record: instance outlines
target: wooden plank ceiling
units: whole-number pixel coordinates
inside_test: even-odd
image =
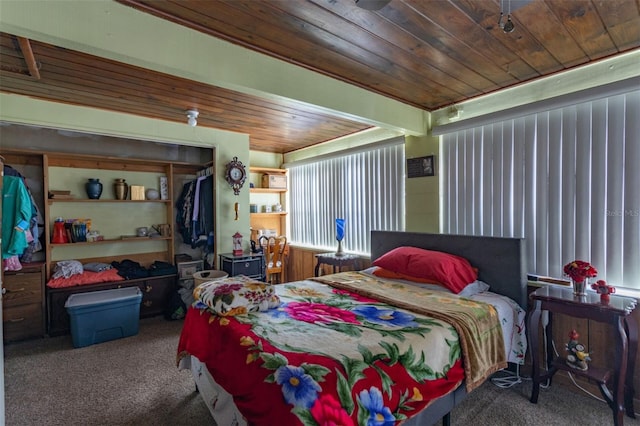
[[[356,5],[354,0],[172,0],[118,0],[142,13],[148,13],[350,83],[419,108],[431,111],[640,47],[640,10],[637,0],[392,0],[378,10],[367,10]],[[0,34],[0,90],[54,101],[88,106],[174,121],[183,121],[184,112],[195,105],[201,112],[199,125],[251,134],[251,149],[283,153],[367,129],[369,125],[335,116],[317,108],[294,101],[263,99],[50,45],[44,40],[26,42],[8,34]],[[510,9],[515,30],[506,34],[498,24],[501,8],[504,12],[503,25]],[[30,62],[28,45],[34,58]]]

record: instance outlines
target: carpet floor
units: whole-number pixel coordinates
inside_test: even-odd
[[[70,336],[39,339],[5,345],[5,413],[6,426],[37,425],[187,425],[194,426],[215,424],[195,388],[190,372],[178,370],[176,366],[177,343],[182,321],[167,321],[160,317],[140,320],[140,330],[138,335],[77,349],[73,348]],[[532,426],[543,425],[590,425],[597,426],[613,424],[611,411],[606,404],[586,395],[574,393],[558,385],[541,390],[538,404],[530,404],[529,399],[531,387],[530,382],[525,381],[507,389],[500,389],[489,381],[469,395],[452,413],[452,425]],[[640,420],[624,417],[625,426],[640,426]]]

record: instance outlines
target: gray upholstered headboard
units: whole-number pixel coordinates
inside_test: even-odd
[[[385,253],[400,246],[409,246],[440,251],[464,257],[475,267],[479,269],[479,279],[490,285],[490,291],[510,297],[526,310],[527,306],[527,280],[525,248],[524,239],[515,238],[488,237],[442,234],[435,234],[411,232],[371,231],[371,262]]]

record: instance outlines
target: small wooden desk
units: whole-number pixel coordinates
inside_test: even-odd
[[[613,412],[614,425],[622,426],[625,408],[628,416],[634,418],[633,397],[634,393],[633,378],[638,341],[637,323],[630,315],[636,307],[636,299],[611,295],[609,304],[603,304],[600,300],[600,295],[591,291],[584,296],[574,296],[572,289],[561,288],[553,286],[546,286],[538,289],[529,296],[532,302],[528,324],[528,333],[532,356],[532,375],[533,387],[530,402],[537,403],[540,383],[545,380],[551,380],[557,370],[569,371],[576,375],[592,379],[598,383],[601,393]],[[616,353],[614,362],[611,368],[600,368],[589,366],[588,370],[584,371],[567,366],[565,357],[554,357],[552,337],[552,313],[560,313],[571,316],[611,324],[616,332]],[[542,311],[548,311],[549,321],[545,329],[547,354],[546,365],[548,370],[546,374],[541,374],[539,356],[539,330]]]
[[[348,266],[356,270],[360,268],[360,259],[358,255],[352,254],[348,254],[338,255],[334,252],[327,253],[316,254],[317,263],[315,267],[315,276],[318,277],[320,272],[320,267],[322,264],[331,265],[333,266],[333,273],[340,272],[343,266]]]

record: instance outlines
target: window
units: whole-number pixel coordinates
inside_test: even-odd
[[[445,134],[443,138],[443,233],[514,237],[526,237],[528,268],[531,273],[562,278],[562,266],[575,259],[590,261],[598,270],[598,277],[615,286],[640,289],[640,119],[640,92],[638,90],[573,105]]]
[[[310,247],[335,251],[337,247],[335,218],[345,218],[345,237],[342,243],[344,251],[360,254],[370,254],[370,230],[404,230],[404,181],[405,173],[404,138],[395,138],[391,140],[371,146],[365,151],[350,151],[289,165],[290,188],[289,193],[291,236],[291,243]]]

